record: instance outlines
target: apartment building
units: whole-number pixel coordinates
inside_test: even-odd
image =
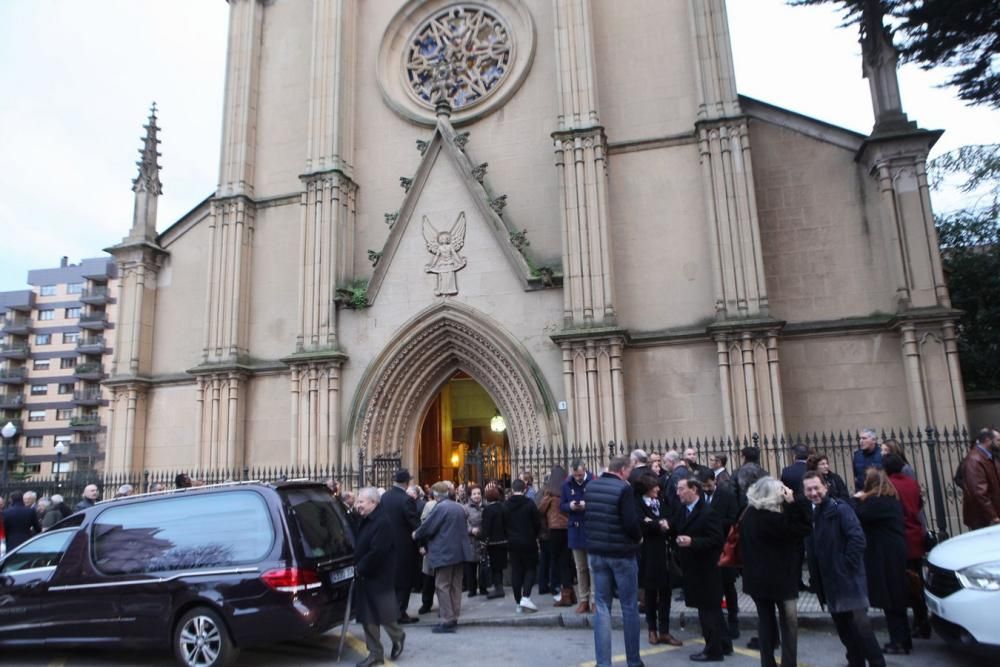
[[[115,319],[116,264],[110,257],[84,259],[77,264],[70,264],[65,256],[58,267],[28,271],[28,290],[0,292],[0,409],[3,424],[13,421],[18,433],[0,456],[6,456],[10,471],[42,475],[92,469],[103,463],[103,447],[108,399],[100,384],[110,362],[109,332]],[[57,457],[57,446],[65,445],[63,454]]]

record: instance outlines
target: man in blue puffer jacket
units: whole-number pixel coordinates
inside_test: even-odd
[[[595,592],[596,611],[594,617],[595,654],[597,667],[610,667],[612,652],[610,613],[613,589],[617,590],[622,608],[627,667],[642,667],[643,663],[639,654],[640,625],[637,596],[638,580],[638,554],[641,538],[641,529],[634,496],[628,481],[631,465],[628,457],[618,457],[611,460],[607,471],[586,485],[586,543]]]
[[[593,612],[593,595],[591,587],[591,575],[587,559],[585,525],[585,514],[586,510],[585,491],[587,485],[593,478],[582,460],[578,459],[572,463],[570,474],[562,485],[560,510],[568,516],[568,547],[572,550],[577,576],[577,598],[579,602],[576,613],[580,614]]]

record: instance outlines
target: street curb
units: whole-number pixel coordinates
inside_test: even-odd
[[[560,628],[575,629],[589,629],[593,627],[591,614],[577,614],[570,612],[555,614],[543,614],[531,613],[520,615],[500,616],[481,618],[460,618],[460,625],[469,626],[506,627]],[[798,615],[798,628],[835,630],[832,619],[828,614],[809,613]],[[698,627],[697,611],[693,609],[687,612],[671,614],[671,624],[684,629],[688,626]],[[758,618],[756,614],[740,615],[740,631],[756,631],[758,626]],[[882,630],[885,626],[885,616],[873,609],[869,614],[874,629]],[[623,627],[622,615],[614,612],[611,616],[612,627],[619,630]],[[641,623],[645,622],[644,618],[640,618]]]

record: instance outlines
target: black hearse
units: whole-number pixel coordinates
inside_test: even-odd
[[[343,509],[322,484],[311,482],[274,483],[234,483],[148,494],[103,502],[70,517],[7,554],[0,563],[0,645],[100,645],[172,647],[179,663],[189,667],[216,667],[232,663],[240,648],[319,635],[344,620],[353,569],[353,539]]]

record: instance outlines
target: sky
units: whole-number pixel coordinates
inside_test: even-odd
[[[64,254],[71,262],[100,255],[103,248],[118,242],[129,230],[132,211],[131,183],[150,103],[155,100],[159,108],[163,194],[159,200],[158,227],[162,231],[214,191],[217,179],[222,112],[228,5],[222,0],[0,0],[0,240],[0,291],[24,289],[28,269],[56,267]],[[839,29],[840,17],[832,7],[787,7],[782,0],[728,0],[738,90],[742,94],[866,134],[873,122],[867,81],[861,77],[860,50],[855,29]],[[950,89],[939,86],[948,77],[945,70],[927,72],[908,64],[899,71],[904,110],[924,128],[946,130],[931,157],[965,144],[1000,142],[1000,112],[961,104]],[[934,199],[938,211],[959,205],[957,196],[946,193]]]

